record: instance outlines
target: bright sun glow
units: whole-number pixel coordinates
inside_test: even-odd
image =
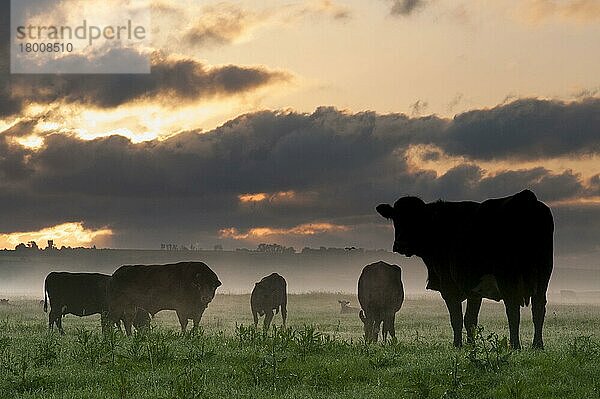
[[[255,202],[260,202],[265,200],[269,197],[267,193],[258,193],[254,194],[243,194],[238,196],[238,198],[242,203]]]
[[[12,248],[21,243],[27,243],[34,240],[40,247],[44,247],[48,240],[54,240],[55,246],[69,246],[74,247],[83,246],[98,245],[103,243],[113,235],[113,231],[108,228],[104,228],[96,230],[89,229],[84,227],[82,222],[69,222],[35,231],[29,232],[17,232],[5,234],[0,234],[0,248]]]
[[[0,120],[0,132],[2,132],[8,129],[12,126],[18,122],[16,121],[8,121]]]
[[[29,135],[31,136],[20,137],[14,138],[14,141],[18,143],[20,145],[27,148],[36,149],[41,148],[45,140],[41,137],[36,135]]]
[[[196,130],[199,126],[206,130],[216,127],[235,114],[239,107],[231,101],[217,101],[209,103],[182,105],[175,108],[170,108],[148,103],[137,103],[133,105],[123,106],[117,109],[104,110],[100,109],[83,109],[73,106],[66,107],[51,117],[57,120],[49,120],[41,127],[57,126],[59,120],[68,121],[61,125],[82,139],[87,140],[114,135],[120,135],[126,137],[135,143],[157,139],[163,139],[181,131]]]
[[[267,237],[290,235],[307,236],[332,232],[344,232],[350,229],[348,226],[338,225],[325,222],[320,222],[318,223],[308,223],[299,225],[288,229],[284,228],[256,227],[243,232],[233,227],[219,230],[219,234],[221,238],[227,238],[247,240],[260,239]]]

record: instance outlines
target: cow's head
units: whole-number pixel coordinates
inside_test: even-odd
[[[223,284],[216,278],[203,278],[202,272],[195,275],[194,287],[198,290],[199,297],[200,295],[201,302],[207,304],[211,302],[215,295],[216,289]]]
[[[376,342],[379,334],[379,326],[372,317],[368,317],[363,310],[359,310],[359,317],[363,323],[364,327],[364,337],[366,342]]]
[[[393,207],[388,204],[381,204],[376,207],[377,212],[384,217],[393,221],[395,232],[395,238],[393,247],[393,251],[407,256],[418,255],[421,253],[425,238],[426,212],[425,204],[420,198],[409,196],[400,198],[396,201]]]

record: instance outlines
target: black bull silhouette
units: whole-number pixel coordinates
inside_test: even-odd
[[[463,322],[467,333],[467,340],[472,341],[483,297],[504,302],[509,325],[511,346],[516,349],[521,347],[519,337],[520,307],[529,305],[531,300],[534,329],[533,348],[543,348],[542,332],[546,308],[546,294],[553,267],[553,242],[554,224],[552,214],[548,206],[538,200],[533,192],[526,190],[511,196],[487,200],[481,203],[468,201],[456,202],[441,201],[426,203],[415,197],[402,197],[393,205],[381,204],[375,209],[384,217],[393,220],[395,231],[394,251],[409,256],[415,255],[422,258],[428,270],[428,288],[440,292],[447,306],[454,335],[454,346],[461,346]],[[463,320],[461,301],[467,300],[466,312]]]

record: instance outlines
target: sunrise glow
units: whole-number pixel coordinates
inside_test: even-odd
[[[82,222],[69,222],[54,226],[47,227],[37,231],[23,232],[17,232],[5,234],[0,234],[0,248],[12,248],[21,243],[27,243],[34,240],[40,247],[44,247],[48,240],[54,240],[55,246],[66,246],[75,247],[106,243],[109,238],[113,235],[113,231],[109,228],[95,229],[90,229],[85,227]]]
[[[345,232],[351,229],[347,226],[339,225],[323,222],[321,223],[308,223],[289,228],[281,228],[259,227],[251,228],[244,232],[232,227],[220,230],[219,234],[221,238],[231,238],[241,240],[252,240],[261,239],[269,237],[289,235],[304,236],[309,236],[326,233],[339,232]]]

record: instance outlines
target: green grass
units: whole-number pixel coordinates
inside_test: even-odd
[[[503,307],[495,303],[483,303],[480,321],[481,326],[476,345],[457,350],[451,346],[451,330],[442,300],[409,298],[396,317],[397,342],[366,345],[362,339],[362,324],[355,314],[339,314],[338,300],[348,295],[316,293],[289,296],[289,329],[281,328],[279,315],[275,319],[277,328],[266,334],[252,329],[248,295],[217,295],[204,316],[201,331],[194,335],[179,335],[175,314],[163,311],[154,319],[152,332],[127,338],[117,333],[106,337],[100,335],[99,317],[78,318],[68,315],[63,322],[67,335],[48,334],[45,314],[35,301],[11,301],[11,305],[0,307],[0,398],[358,398],[600,398],[599,347],[600,306],[549,304],[545,332],[546,351],[530,350],[532,326],[529,308],[522,311],[521,337],[527,349],[510,352],[505,338],[507,330]]]

